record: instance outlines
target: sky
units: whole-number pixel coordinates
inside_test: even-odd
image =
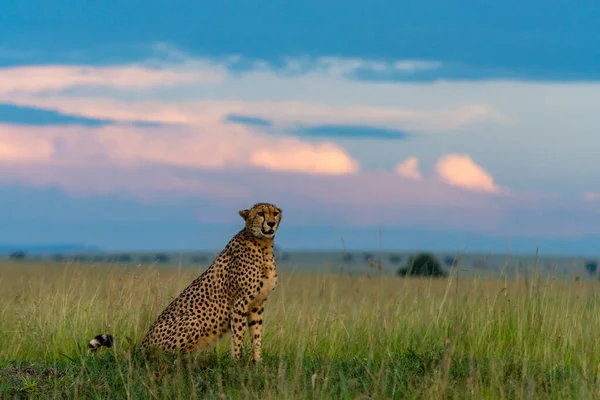
[[[215,2],[172,0],[82,2],[71,0],[9,2],[0,16],[0,243],[17,246],[50,243],[82,243],[108,250],[218,250],[244,225],[237,212],[258,202],[272,202],[284,210],[276,242],[284,249],[367,249],[505,252],[599,255],[600,245],[600,25],[594,21],[600,13],[599,2],[540,1],[365,1]]]

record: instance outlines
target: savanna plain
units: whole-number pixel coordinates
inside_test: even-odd
[[[493,277],[463,276],[455,268],[446,279],[404,278],[377,273],[377,268],[365,267],[369,274],[304,273],[290,270],[280,273],[279,285],[265,305],[262,364],[254,365],[248,358],[236,363],[229,357],[230,335],[212,349],[191,355],[144,354],[137,348],[147,328],[160,311],[203,270],[197,267],[160,268],[155,266],[89,265],[66,263],[4,261],[0,266],[0,398],[66,398],[70,399],[143,398],[345,399],[454,398],[600,398],[600,302],[597,281],[537,275],[534,265],[525,273]],[[116,344],[90,355],[86,343],[98,333],[113,333]]]

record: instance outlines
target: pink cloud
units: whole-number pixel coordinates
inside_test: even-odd
[[[600,200],[600,193],[590,192],[588,192],[584,194],[584,199],[590,201],[596,201]]]
[[[249,203],[266,200],[282,205],[287,210],[289,223],[296,225],[344,226],[351,225],[371,226],[376,225],[390,226],[395,224],[440,227],[458,227],[472,229],[497,225],[504,214],[502,207],[481,196],[468,196],[462,191],[444,185],[412,183],[392,173],[368,172],[345,175],[330,175],[302,174],[251,168],[232,170],[184,168],[153,165],[122,166],[110,165],[84,165],[75,167],[64,165],[23,164],[15,168],[5,168],[0,164],[3,173],[0,177],[1,184],[18,184],[42,189],[51,187],[60,188],[72,196],[81,197],[104,195],[138,199],[146,203],[176,203],[178,199],[200,199],[213,202],[220,207],[239,207]],[[210,219],[214,211],[213,207],[208,210],[199,209],[198,214],[204,220]]]
[[[485,196],[467,195],[461,190],[431,182],[423,182],[411,181],[390,172],[364,172],[339,176],[323,175],[291,175],[281,172],[248,173],[230,178],[232,182],[243,182],[250,198],[267,197],[282,204],[293,205],[297,208],[292,211],[297,215],[295,223],[305,223],[314,225],[314,214],[319,214],[319,224],[352,225],[374,226],[379,225],[388,226],[397,224],[408,225],[452,226],[481,227],[496,223],[501,219],[503,214],[498,205],[491,202]],[[259,184],[268,180],[268,186]]]
[[[315,68],[305,69],[306,59],[288,59],[286,68],[293,73],[300,65],[305,73],[280,74],[267,66],[236,75],[227,69],[228,60],[218,62],[208,59],[199,59],[178,55],[184,61],[179,63],[153,61],[145,64],[100,67],[51,65],[7,68],[0,69],[0,101],[18,105],[42,108],[85,117],[111,119],[121,121],[150,121],[167,123],[200,124],[206,115],[223,117],[231,113],[260,116],[272,120],[278,128],[289,128],[301,124],[366,124],[378,127],[430,133],[444,132],[481,122],[506,123],[509,119],[485,103],[477,102],[463,103],[459,106],[441,107],[382,106],[362,97],[355,100],[344,98],[340,101],[323,100],[319,95],[298,96],[292,95],[287,99],[264,96],[246,88],[269,87],[282,87],[281,92],[297,93],[307,86],[332,85],[331,93],[341,84],[355,86],[360,84],[347,80],[346,73],[363,66],[374,67],[379,64],[359,60],[332,58],[320,58],[309,63]],[[396,68],[404,70],[435,68],[439,64],[415,60],[401,60],[395,63],[380,64],[384,68]],[[86,87],[75,95],[62,93],[63,88]],[[205,84],[211,84],[211,100],[206,100]],[[110,92],[93,90],[98,86],[113,88]],[[198,95],[190,97],[189,88],[197,88]],[[239,87],[242,95],[232,97],[232,91]],[[145,97],[135,96],[143,88]],[[163,97],[160,93],[168,93],[168,101]],[[160,68],[149,67],[157,64]]]
[[[10,133],[5,126],[0,125],[0,161],[9,162],[37,161],[42,160],[50,160],[55,150],[50,142],[44,138],[34,135],[24,135],[16,141],[11,131]]]
[[[0,69],[0,102],[43,108],[84,117],[115,120],[125,124],[92,129],[72,126],[34,127],[0,125],[0,182],[42,187],[58,187],[77,197],[101,194],[136,197],[145,201],[170,201],[177,197],[201,198],[236,207],[258,200],[281,202],[297,225],[318,219],[325,224],[391,225],[396,224],[509,232],[511,220],[517,221],[518,233],[554,231],[566,235],[598,230],[597,225],[587,224],[599,198],[594,192],[586,195],[587,202],[563,204],[558,198],[514,194],[510,196],[488,196],[508,192],[468,155],[450,153],[439,159],[435,167],[437,179],[421,175],[418,157],[408,157],[389,172],[365,172],[343,147],[330,142],[315,143],[293,137],[270,135],[261,130],[223,122],[229,113],[256,116],[271,120],[274,132],[306,125],[365,125],[429,134],[468,130],[478,123],[509,124],[511,120],[481,99],[492,99],[461,84],[418,85],[393,83],[375,84],[347,80],[343,75],[365,65],[361,60],[322,59],[306,74],[302,64],[289,64],[291,74],[278,74],[267,66],[233,76],[223,64],[188,59],[182,64],[163,65],[160,69],[139,65],[108,67],[65,66],[42,66]],[[390,65],[369,64],[369,68],[409,70],[436,66],[409,62]],[[171,126],[143,128],[126,125],[133,121],[162,122]],[[77,87],[76,95],[60,93],[66,88]],[[570,218],[547,217],[557,210]],[[572,210],[582,208],[580,219],[572,218]],[[526,219],[530,222],[525,229],[518,223]],[[456,93],[465,93],[458,101]],[[212,85],[209,94],[205,85]]]
[[[293,147],[289,146],[281,146],[259,150],[252,155],[251,161],[255,166],[264,167],[270,169],[291,172],[338,175],[357,172],[359,169],[358,163],[348,156],[346,152],[337,146],[330,143],[315,145],[307,143],[303,143]]]
[[[142,66],[134,65],[102,67],[78,66],[45,65],[39,66],[0,68],[0,93],[37,93],[47,91],[55,91],[74,86],[108,86],[116,88],[135,89],[165,85],[171,85],[181,83],[212,83],[220,81],[223,77],[214,71],[198,71],[194,72],[163,69],[154,69]]]
[[[325,104],[314,101],[278,101],[200,100],[183,100],[172,102],[153,100],[121,101],[117,99],[67,96],[4,94],[0,93],[0,101],[6,102],[21,106],[35,107],[88,118],[109,119],[123,122],[138,121],[195,125],[201,124],[209,120],[223,119],[230,114],[252,115],[267,119],[280,129],[296,128],[298,124],[309,125],[362,125],[419,132],[444,132],[488,120],[502,122],[504,118],[488,106],[476,105],[437,109],[396,108],[348,105],[344,106]]]
[[[499,193],[505,190],[497,185],[491,175],[481,167],[474,162],[468,155],[456,154],[448,154],[439,159],[436,165],[436,172],[443,182],[455,186],[470,190],[491,193]]]
[[[171,203],[181,199],[199,199],[212,201],[220,207],[240,207],[252,202],[266,200],[281,204],[288,212],[288,222],[293,225],[314,225],[315,218],[323,226],[392,226],[396,225],[525,235],[531,232],[555,232],[562,235],[592,232],[598,228],[585,223],[590,218],[569,219],[556,226],[546,217],[554,211],[569,208],[558,199],[516,194],[512,196],[488,196],[486,191],[470,191],[433,179],[412,180],[393,172],[374,172],[360,171],[357,164],[342,149],[330,144],[315,145],[293,138],[271,136],[239,126],[205,126],[203,130],[184,127],[141,128],[126,126],[109,126],[101,128],[0,126],[0,184],[17,184],[40,188],[57,187],[74,196],[108,195],[134,198],[146,202]],[[199,209],[198,214],[205,220],[215,211]],[[524,218],[528,219],[527,229],[514,230]]]
[[[170,191],[175,194],[194,196],[204,196],[216,187],[215,194],[221,193],[225,196],[247,194],[248,198],[261,194],[277,196],[284,192],[290,194],[291,198],[304,199],[330,205],[395,207],[399,204],[424,206],[431,205],[459,206],[467,204],[484,206],[484,197],[469,196],[467,201],[462,191],[431,182],[415,182],[408,185],[405,178],[389,172],[360,173],[358,163],[339,146],[327,142],[315,144],[293,137],[269,135],[236,124],[208,123],[201,127],[169,126],[163,127],[108,126],[97,128],[70,126],[22,126],[0,125],[0,166],[4,171],[1,182],[19,182],[37,187],[56,186],[64,188],[72,193],[125,193],[147,196],[154,192],[159,194]],[[262,179],[268,181],[269,185],[260,185]],[[254,193],[254,184],[261,189]],[[207,177],[219,175],[213,181]],[[274,171],[266,178],[266,171]]]
[[[129,126],[108,126],[99,128],[67,127],[29,127],[0,125],[0,163],[86,166],[105,165],[132,167],[148,164],[181,167],[212,169],[258,167],[273,170],[280,170],[314,174],[343,174],[358,171],[358,164],[340,147],[331,143],[313,144],[291,137],[274,137],[239,125],[205,124],[200,128],[176,127],[140,128]]]
[[[419,161],[415,156],[411,156],[401,163],[397,164],[395,168],[395,172],[401,176],[413,180],[421,180],[422,176],[419,170]]]

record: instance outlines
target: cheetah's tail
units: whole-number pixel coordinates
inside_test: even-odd
[[[109,347],[109,348],[113,346],[114,342],[114,338],[112,335],[108,334],[100,334],[96,336],[89,342],[88,347],[88,349],[93,352],[103,346]]]

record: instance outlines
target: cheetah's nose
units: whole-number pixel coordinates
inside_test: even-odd
[[[276,222],[267,222],[267,225],[272,228],[275,226]]]

